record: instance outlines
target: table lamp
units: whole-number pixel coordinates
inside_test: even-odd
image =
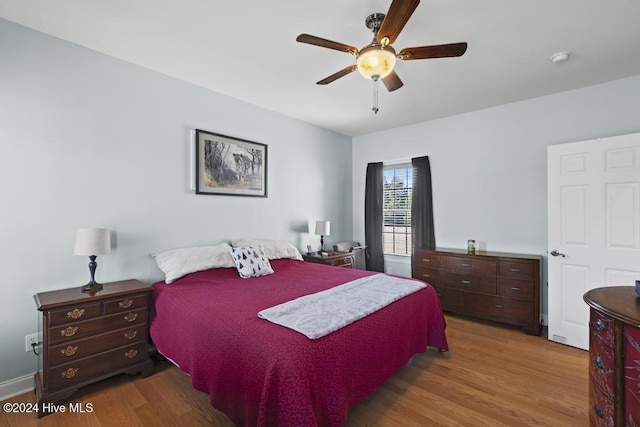
[[[316,235],[320,235],[321,248],[320,253],[324,252],[324,236],[329,236],[330,234],[330,221],[323,220],[321,221],[316,221],[315,229],[315,233]]]
[[[109,254],[111,249],[110,236],[110,230],[98,228],[81,228],[77,230],[74,253],[76,255],[82,255],[89,256],[90,260],[89,266],[90,274],[90,281],[82,289],[83,292],[93,292],[102,289],[102,284],[95,281],[95,271],[97,267],[96,259],[97,255]]]

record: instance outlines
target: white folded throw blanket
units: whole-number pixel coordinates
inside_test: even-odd
[[[376,311],[407,295],[426,287],[425,283],[393,277],[382,274],[370,275],[318,293],[307,295],[285,303],[260,311],[258,317],[289,328],[301,333],[312,339],[317,339],[339,329]]]

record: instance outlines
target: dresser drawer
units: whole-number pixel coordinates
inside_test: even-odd
[[[614,393],[614,349],[606,345],[598,339],[595,339],[592,332],[590,338],[589,355],[590,359],[589,366],[590,374],[591,378],[598,386],[609,398],[613,399]]]
[[[348,256],[346,257],[335,259],[333,259],[327,262],[327,265],[343,267],[351,267],[352,265],[352,258]]]
[[[498,321],[510,324],[520,325],[529,322],[533,317],[533,303],[495,296],[472,294],[467,294],[467,308],[469,313],[475,315],[480,316],[486,319]]]
[[[132,345],[121,347],[111,351],[55,367],[48,370],[48,384],[53,389],[61,387],[65,387],[83,382],[94,378],[104,372],[110,372],[148,359],[146,347],[146,342],[140,342]]]
[[[590,427],[612,427],[615,425],[614,416],[614,406],[612,401],[606,397],[606,395],[597,387],[593,381],[589,381],[589,408]]]
[[[146,323],[147,319],[147,307],[140,309],[121,313],[103,317],[97,319],[78,322],[66,325],[49,328],[49,345],[53,345],[96,335],[102,333]]]
[[[440,274],[438,268],[432,268],[421,266],[416,266],[413,273],[413,277],[424,281],[430,284],[435,286],[440,284]]]
[[[496,294],[497,287],[496,286],[496,276],[484,276],[472,274],[465,274],[447,271],[441,271],[440,283],[442,286],[446,286],[462,290],[492,294]]]
[[[590,309],[590,329],[596,338],[600,340],[608,346],[613,347],[615,338],[615,323],[613,319],[608,317],[593,309]]]
[[[119,347],[142,341],[147,342],[147,323],[129,328],[123,329],[89,338],[82,339],[55,346],[49,347],[49,355],[48,366],[54,366],[66,363],[106,351],[110,349]]]
[[[95,303],[91,304],[82,304],[57,310],[52,310],[48,312],[50,326],[54,326],[93,318],[97,317],[101,315],[102,308],[100,303]]]
[[[105,308],[105,313],[106,315],[124,312],[139,308],[142,308],[147,306],[149,302],[149,298],[147,293],[143,294],[124,297],[120,299],[112,300],[104,302]]]
[[[498,274],[503,276],[526,279],[530,279],[534,278],[534,269],[535,267],[533,263],[529,262],[503,261],[499,261],[498,266]]]
[[[417,249],[414,253],[414,265],[419,266],[431,268],[438,268],[440,264],[440,255],[436,252],[429,251]]]
[[[461,291],[445,287],[434,285],[436,292],[441,304],[442,309],[446,311],[457,312],[464,312],[466,308],[466,294]]]
[[[497,261],[481,259],[473,257],[462,257],[442,255],[441,254],[440,261],[441,268],[463,272],[473,273],[483,275],[491,275],[495,276],[497,271],[496,262]]]
[[[534,297],[534,283],[533,281],[514,278],[498,277],[498,294],[501,296],[527,301],[532,301]]]

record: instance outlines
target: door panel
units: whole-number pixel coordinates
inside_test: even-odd
[[[597,287],[620,285],[633,285],[640,277],[640,133],[595,140],[585,141],[548,147],[548,252],[556,251],[557,256],[548,256],[549,339],[585,349],[588,349],[588,310],[582,299],[584,292]]]

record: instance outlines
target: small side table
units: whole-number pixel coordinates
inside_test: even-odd
[[[327,255],[311,254],[307,254],[303,255],[303,259],[308,262],[318,263],[326,265],[342,267],[347,268],[353,268],[353,252],[339,252],[337,253],[330,253]]]
[[[51,404],[66,400],[79,388],[122,372],[133,374],[140,372],[144,378],[154,372],[154,366],[148,352],[148,333],[150,316],[151,288],[136,280],[127,280],[103,284],[103,289],[95,293],[83,293],[80,286],[74,288],[40,293],[34,296],[38,309],[42,314],[42,349],[40,354],[39,369],[35,376],[35,387],[38,403],[38,417],[48,414]]]

